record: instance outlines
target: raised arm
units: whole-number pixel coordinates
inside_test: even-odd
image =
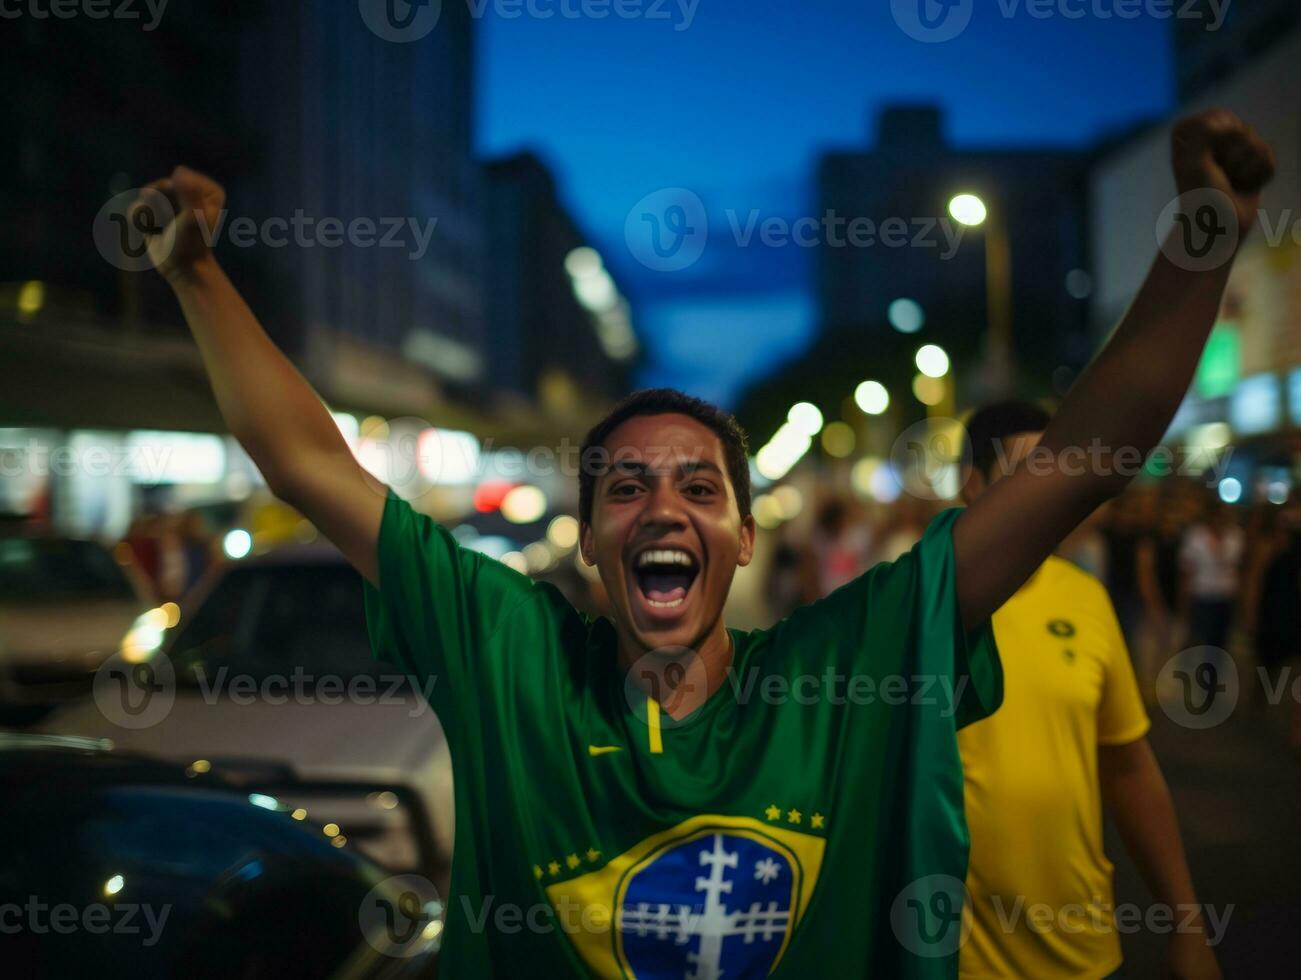
[[[1043,437],[1032,462],[993,484],[958,518],[953,529],[959,602],[964,623],[971,627],[987,618],[1011,596],[1066,535],[1104,501],[1118,493],[1131,478],[1116,471],[1133,474],[1133,458],[1147,455],[1161,439],[1185,394],[1218,311],[1231,266],[1231,256],[1211,269],[1193,271],[1194,262],[1176,262],[1180,241],[1160,251],[1138,295],[1110,341],[1071,390]],[[1239,242],[1255,220],[1261,191],[1274,172],[1273,152],[1230,111],[1216,110],[1182,120],[1173,131],[1173,168],[1180,195],[1205,189],[1225,195],[1217,222],[1235,222]]]
[[[368,580],[377,582],[377,540],[387,489],[360,467],[322,400],[268,336],[215,259],[205,239],[199,218],[212,229],[225,202],[224,190],[210,178],[180,166],[172,175],[149,186],[166,197],[175,216],[149,243],[150,257],[174,290],[199,349],[220,410],[229,429],[257,465],[273,493],[309,518]],[[146,193],[133,207],[149,209],[154,198]]]

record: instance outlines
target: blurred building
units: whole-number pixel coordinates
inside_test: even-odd
[[[121,272],[99,255],[92,233],[96,216],[111,196],[166,174],[180,161],[213,175],[228,188],[228,214],[217,254],[268,330],[323,395],[354,440],[370,415],[428,418],[452,429],[497,436],[533,419],[497,387],[483,306],[482,173],[474,158],[472,14],[465,4],[443,4],[436,28],[417,43],[391,43],[367,28],[355,4],[234,0],[228,4],[168,4],[155,25],[143,3],[136,19],[32,16],[26,6],[0,30],[0,69],[10,95],[0,110],[6,138],[0,145],[0,445],[8,460],[46,458],[55,448],[137,460],[93,479],[78,465],[62,476],[34,463],[0,488],[0,510],[33,506],[82,531],[120,529],[126,513],[140,504],[185,506],[210,498],[243,494],[257,477],[237,447],[214,436],[224,428],[175,300],[157,274]],[[171,465],[150,474],[139,468],[140,447],[165,446]],[[255,243],[236,248],[231,224],[239,219],[255,223]],[[369,227],[368,245],[338,240],[356,220]],[[300,220],[308,246],[295,241],[294,220]],[[179,439],[159,439],[152,430],[171,430]]]
[[[944,138],[942,110],[931,106],[894,106],[879,115],[874,148],[868,151],[838,151],[823,156],[818,173],[819,214],[832,212],[845,218],[867,217],[879,227],[892,217],[907,222],[909,244],[898,247],[821,247],[818,251],[818,287],[823,325],[831,330],[887,331],[890,302],[903,296],[919,303],[926,319],[916,340],[944,344],[960,354],[976,350],[986,325],[986,238],[997,223],[1002,229],[1010,249],[1012,342],[1016,356],[1027,368],[1043,374],[1060,365],[1074,366],[1085,354],[1086,305],[1068,290],[1067,275],[1085,265],[1082,155],[1048,148],[966,148],[953,146]],[[984,226],[963,229],[949,215],[948,202],[959,193],[976,194],[990,213]],[[952,247],[942,230],[947,226],[963,233],[959,245]]]
[[[485,272],[485,309],[493,358],[493,382],[557,415],[573,415],[582,402],[608,402],[625,393],[638,348],[628,306],[598,253],[590,246],[557,196],[554,179],[542,162],[529,152],[487,164],[485,200],[486,251],[493,258]]]
[[[1253,0],[1249,3],[1232,2],[1222,4],[1222,23],[1216,25],[1207,3],[1197,8],[1204,13],[1203,17],[1178,16],[1173,19],[1177,91],[1181,101],[1191,100],[1221,84],[1242,67],[1251,63],[1301,24],[1301,6],[1294,0]]]
[[[1091,281],[1087,259],[1084,154],[1055,148],[954,146],[945,136],[942,109],[928,105],[889,106],[878,115],[871,150],[838,150],[824,155],[818,167],[815,216],[838,227],[835,242],[827,235],[814,251],[820,336],[806,356],[751,389],[741,404],[744,417],[754,426],[770,432],[785,419],[763,415],[803,398],[821,399],[820,408],[838,414],[842,400],[868,375],[883,381],[890,390],[898,427],[928,411],[909,391],[914,374],[913,355],[922,344],[940,344],[953,359],[959,404],[984,398],[996,390],[1017,387],[1031,395],[1063,391],[1089,354],[1088,309]],[[990,297],[1003,304],[1015,369],[988,370]],[[949,202],[958,194],[978,195],[988,214],[983,225],[963,227],[949,214]],[[849,234],[855,221],[871,235],[870,244],[855,245]],[[1000,241],[1008,262],[997,262]],[[996,254],[992,264],[986,245],[992,241]]]
[[[1301,25],[1274,39],[1257,55],[1248,58],[1242,38],[1253,36],[1240,22],[1226,21],[1224,39],[1200,39],[1207,52],[1219,46],[1225,52],[1223,78],[1180,106],[1178,114],[1224,105],[1246,118],[1277,151],[1279,172],[1262,199],[1261,217],[1242,248],[1227,289],[1225,302],[1192,388],[1167,438],[1208,456],[1230,447],[1234,450],[1221,496],[1234,500],[1278,499],[1301,482],[1301,205],[1301,108],[1294,97],[1296,67],[1301,61]],[[1170,126],[1167,122],[1115,147],[1098,162],[1090,177],[1091,221],[1096,286],[1094,334],[1098,344],[1117,321],[1140,286],[1168,224],[1159,218],[1176,193],[1169,165]]]

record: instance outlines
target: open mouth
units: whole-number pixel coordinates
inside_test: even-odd
[[[680,611],[687,603],[690,589],[699,571],[699,565],[695,557],[685,549],[671,548],[651,548],[643,551],[634,558],[632,571],[639,592],[648,610],[657,615],[671,614]]]

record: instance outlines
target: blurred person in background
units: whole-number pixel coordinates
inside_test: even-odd
[[[158,594],[158,575],[160,558],[158,537],[159,517],[153,514],[145,513],[135,518],[129,527],[124,540],[131,550],[135,564],[147,578],[153,591]]]
[[[851,503],[840,497],[833,497],[823,502],[816,515],[807,555],[809,570],[806,576],[806,602],[823,597],[856,578],[867,568],[872,538],[871,530],[862,515],[856,511]]]
[[[809,563],[802,551],[791,539],[790,525],[786,525],[779,531],[770,557],[765,585],[765,596],[770,618],[775,621],[786,617],[803,603],[811,584],[805,580],[809,578],[808,567]]]
[[[1107,549],[1107,563],[1104,581],[1127,641],[1133,645],[1136,641],[1144,610],[1137,574],[1138,562],[1137,554],[1141,543],[1150,533],[1154,520],[1154,502],[1149,489],[1131,485],[1128,491],[1112,503],[1103,532]]]
[[[1167,492],[1159,502],[1156,527],[1140,541],[1136,552],[1138,588],[1143,601],[1144,618],[1133,646],[1135,664],[1141,690],[1147,703],[1154,703],[1157,672],[1163,664],[1181,648],[1186,634],[1186,610],[1181,598],[1180,550],[1184,528],[1184,515],[1173,494]]]
[[[992,619],[1004,670],[1004,702],[997,713],[957,733],[965,780],[964,796],[971,843],[966,885],[971,899],[972,932],[959,954],[959,976],[973,980],[996,978],[1099,978],[1114,975],[1123,959],[1114,920],[1113,867],[1103,850],[1103,803],[1157,902],[1173,908],[1193,907],[1196,899],[1168,786],[1146,738],[1149,724],[1117,617],[1102,582],[1061,557],[1051,555]],[[972,447],[972,468],[962,495],[972,505],[1034,449],[1051,420],[1047,412],[1033,403],[1008,400],[978,409],[966,423]],[[1219,973],[1203,924],[1195,931],[1177,930],[1169,944],[1166,961],[1174,976],[1216,977]],[[1052,909],[1081,908],[1079,929],[1040,929],[1011,911],[1041,903]]]
[[[1245,534],[1236,523],[1230,506],[1213,498],[1205,503],[1202,520],[1187,528],[1182,541],[1179,558],[1188,611],[1188,641],[1191,646],[1215,648],[1223,653],[1219,657],[1211,656],[1209,663],[1227,656],[1229,635],[1240,584],[1240,574],[1245,548]]]
[[[1271,507],[1253,562],[1252,586],[1244,597],[1244,616],[1248,633],[1253,636],[1257,664],[1260,670],[1258,688],[1253,695],[1254,703],[1263,708],[1282,691],[1282,700],[1287,704],[1288,740],[1294,749],[1301,752],[1301,700],[1291,695],[1291,682],[1301,665],[1301,506],[1294,506],[1284,512]]]
[[[159,598],[163,601],[178,601],[185,593],[187,581],[187,564],[186,547],[182,532],[183,515],[168,512],[159,518],[157,534],[158,560],[156,581]]]
[[[197,510],[190,510],[182,516],[179,523],[179,536],[185,565],[183,592],[188,592],[211,564],[213,555],[214,541],[213,537],[208,531],[203,514]]]
[[[877,537],[879,543],[872,556],[871,563],[894,561],[911,549],[922,536],[930,515],[927,503],[904,493],[889,508],[888,515]]]

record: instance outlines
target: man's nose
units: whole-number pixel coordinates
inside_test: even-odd
[[[672,480],[661,480],[654,483],[641,516],[641,525],[648,526],[684,527],[686,520],[681,498]]]

